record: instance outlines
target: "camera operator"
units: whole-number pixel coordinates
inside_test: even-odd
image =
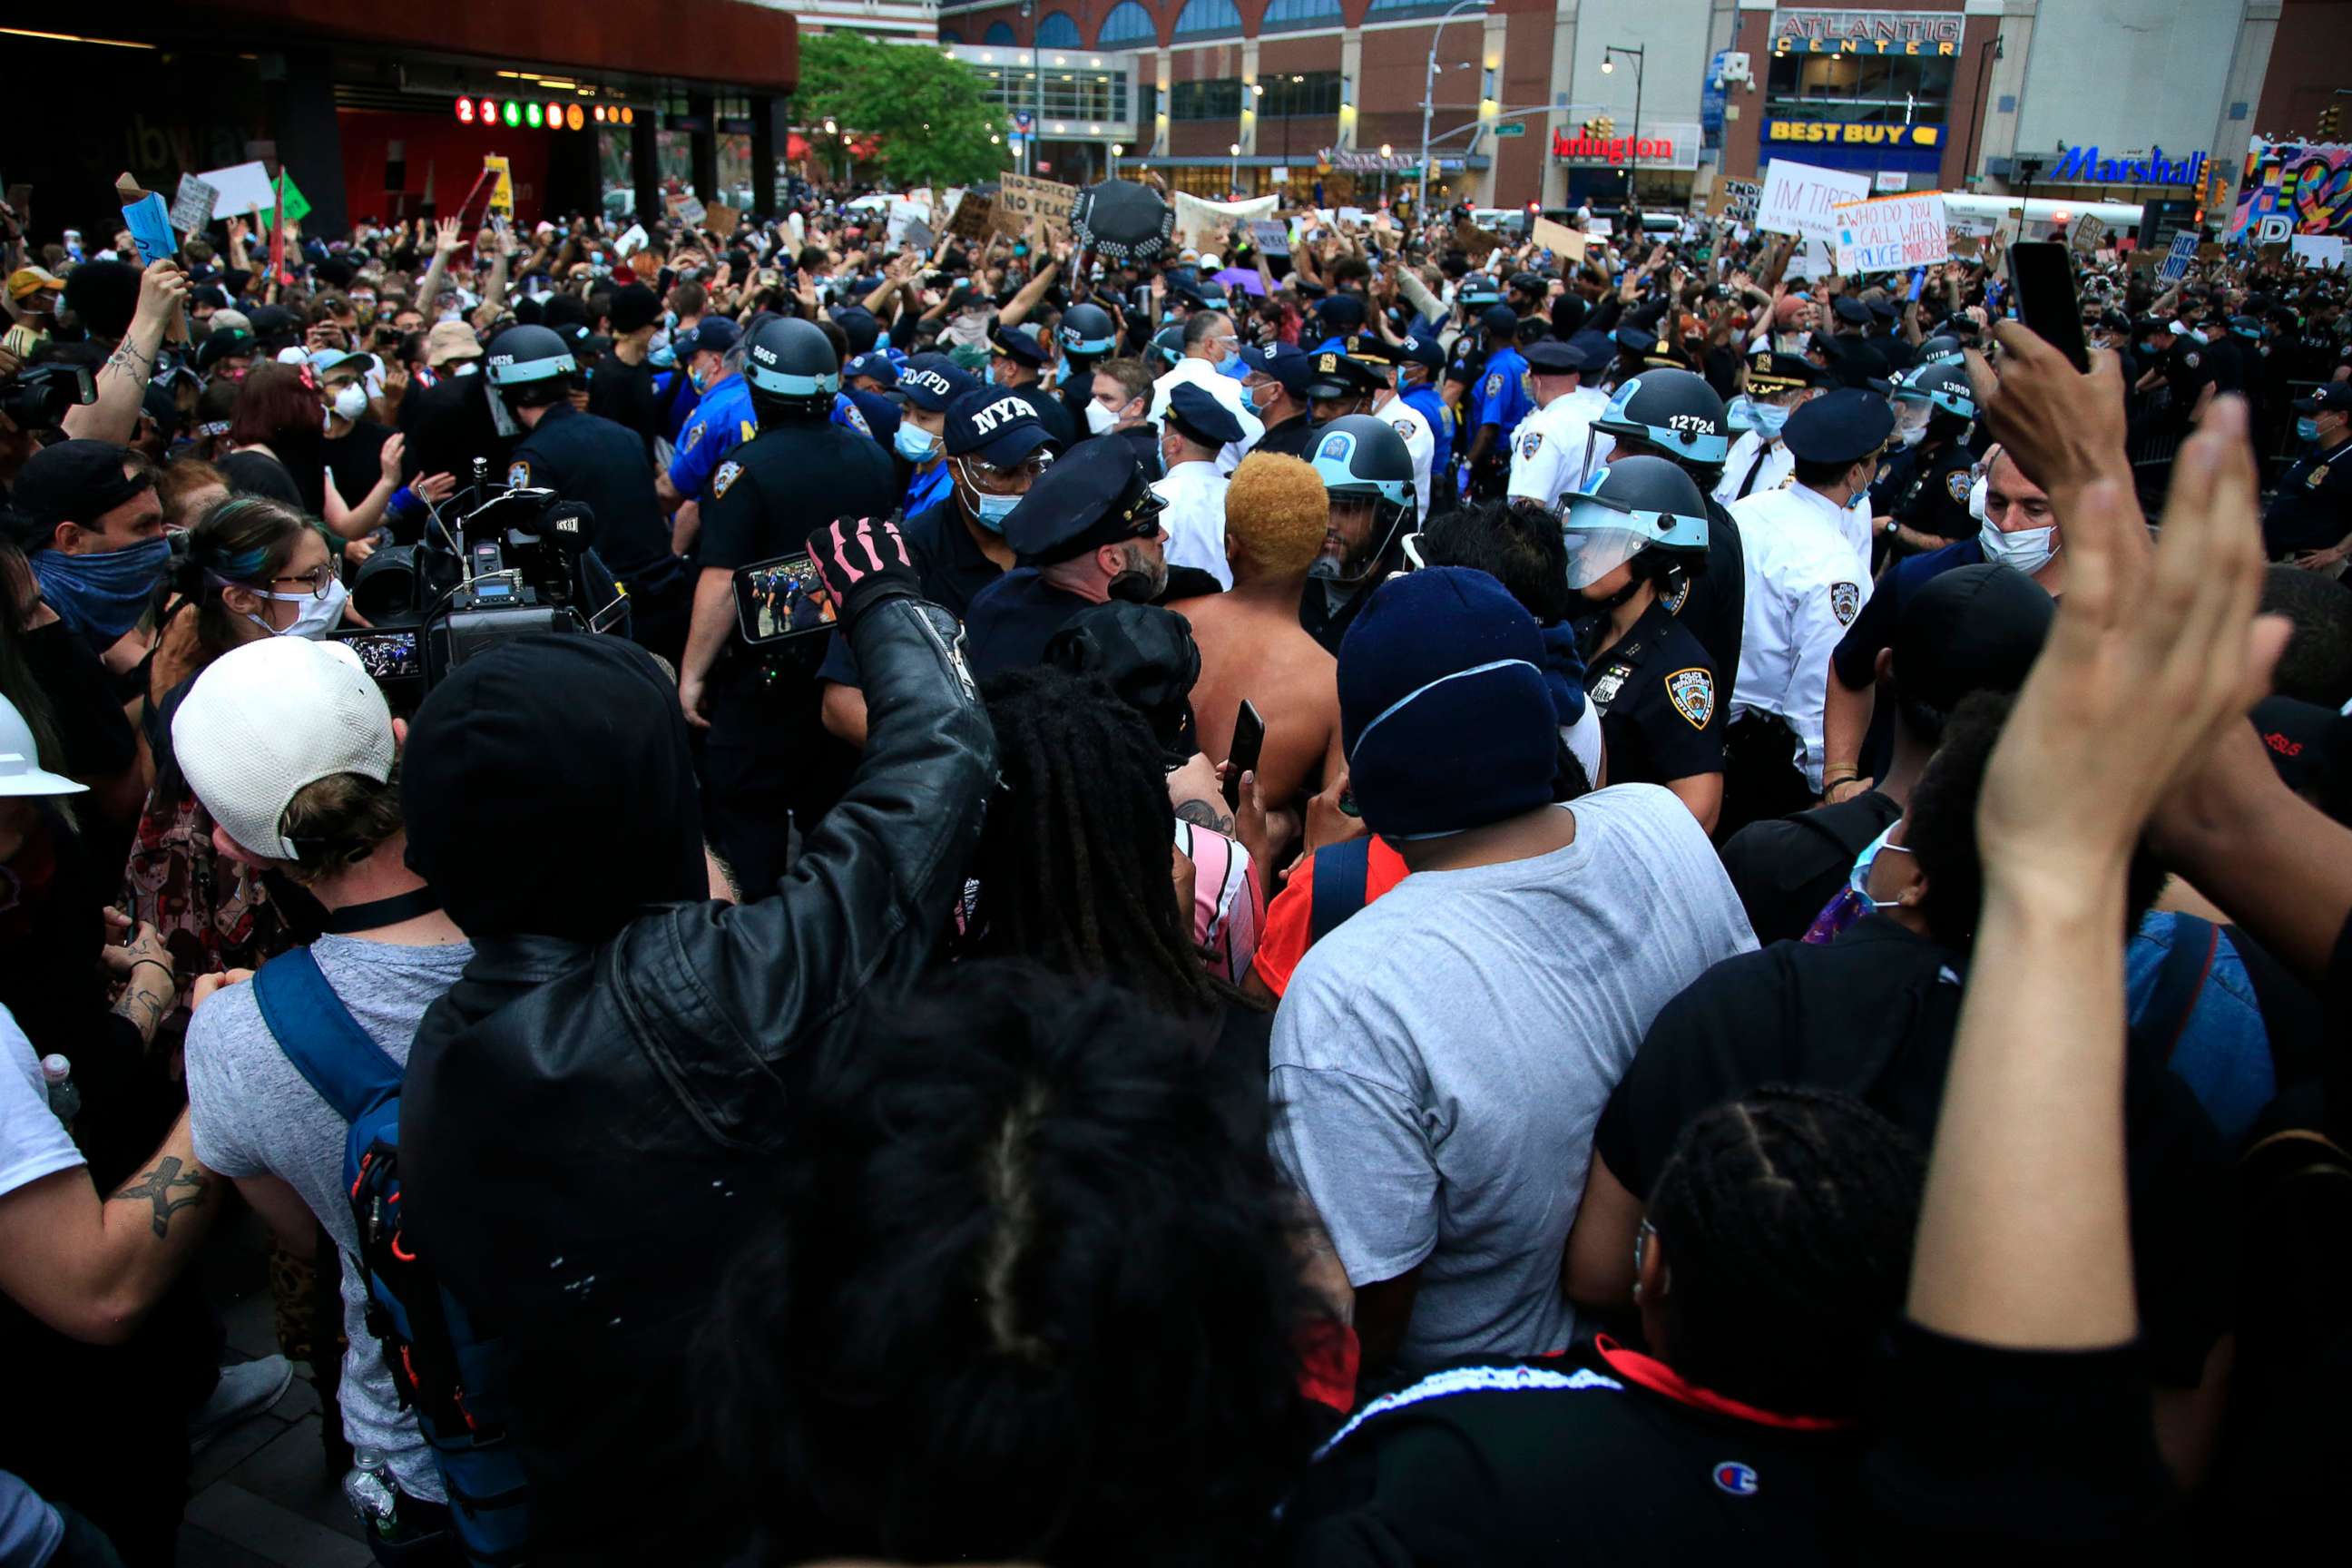
[[[898,500],[892,459],[883,446],[831,419],[840,380],[838,359],[824,332],[811,322],[780,319],[764,322],[751,334],[743,371],[760,430],[714,471],[702,509],[691,631],[679,673],[679,700],[688,723],[710,731],[705,759],[714,840],[747,886],[764,886],[782,870],[788,837],[787,809],[808,825],[837,792],[849,753],[823,731],[814,668],[824,641],[812,638],[763,662],[739,652],[721,662],[736,630],[733,573],[741,566],[806,549],[814,534],[839,517],[886,516]]]
[[[506,469],[511,488],[544,487],[592,509],[596,554],[628,590],[633,639],[676,666],[684,647],[691,597],[685,565],[669,551],[669,535],[654,484],[635,433],[598,415],[576,411],[569,398],[578,375],[575,360],[560,334],[545,326],[518,325],[500,333],[491,343],[487,373],[491,390],[526,433]]]
[[[400,1146],[405,1233],[483,1334],[514,1348],[514,1430],[547,1561],[717,1560],[683,1549],[684,1447],[651,1436],[688,1429],[688,1323],[708,1302],[777,1166],[785,1077],[853,1032],[857,1001],[900,994],[923,968],[953,908],[995,769],[993,738],[958,651],[954,618],[915,597],[915,574],[894,528],[877,520],[835,524],[810,542],[873,701],[865,763],[794,869],[739,908],[711,903],[688,734],[667,677],[642,652],[606,637],[525,637],[467,663],[434,689],[418,712],[403,761],[408,858],[476,948],[461,979],[423,1018],[408,1063]],[[528,1258],[518,1252],[517,1216],[528,1216]]]

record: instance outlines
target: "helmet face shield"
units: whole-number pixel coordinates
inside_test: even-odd
[[[1581,590],[1602,579],[1654,542],[1653,532],[1639,516],[1583,498],[1571,498],[1562,529],[1567,555],[1567,584],[1572,589]]]

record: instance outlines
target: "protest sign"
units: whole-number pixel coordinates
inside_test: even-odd
[[[200,173],[194,177],[214,188],[216,194],[214,216],[222,217],[255,214],[271,207],[276,198],[265,164],[257,160]]]
[[[1500,247],[1501,241],[1496,237],[1465,219],[1457,221],[1452,232],[1453,242],[1468,255],[1474,263],[1481,262]]]
[[[899,241],[906,250],[928,253],[936,247],[937,239],[928,224],[919,218],[908,221]]]
[[[1738,223],[1753,224],[1757,217],[1763,187],[1759,181],[1726,178],[1719,182],[1723,215]]]
[[[1077,188],[1062,183],[1008,174],[1001,177],[992,216],[999,230],[1016,237],[1028,235],[1042,220],[1049,236],[1066,237],[1069,235],[1069,216]]]
[[[2294,234],[2288,240],[2289,253],[2317,268],[2345,267],[2347,260],[2347,243],[2345,236],[2336,235]]]
[[[171,226],[180,234],[194,235],[203,230],[211,221],[220,193],[194,174],[183,173],[169,214]]]
[[[1277,219],[1255,219],[1250,223],[1251,235],[1257,248],[1267,255],[1288,255],[1291,251],[1288,225]]]
[[[1941,194],[1931,192],[1841,203],[1832,208],[1836,219],[1835,265],[1841,272],[1883,272],[1923,266],[1946,259],[1949,254],[1949,237]]]
[[[2168,283],[2179,281],[2185,277],[2190,261],[2196,256],[2199,243],[2195,230],[2183,230],[2174,234],[2169,250],[2158,270],[2158,280]]]
[[[740,217],[739,211],[727,204],[713,203],[707,205],[705,225],[715,237],[724,239],[732,236],[740,225]]]
[[[487,214],[511,218],[514,214],[514,193],[509,161],[505,155],[490,154],[484,157],[484,169],[494,177],[487,205]]]
[[[1613,224],[1612,219],[1595,216],[1585,224],[1585,231],[1591,238],[1607,239],[1613,236]]]
[[[1588,242],[1585,236],[1554,220],[1538,217],[1534,222],[1531,237],[1538,246],[1552,252],[1556,258],[1569,262],[1582,262]]]
[[[142,190],[127,172],[117,180],[117,197],[121,201],[124,224],[131,235],[142,267],[177,255],[178,238],[173,228],[168,209],[160,195]]]
[[[2094,254],[2106,243],[2107,226],[2103,220],[2093,215],[2084,215],[2076,219],[2069,232],[2069,245],[2072,249],[2084,255]]]
[[[949,229],[950,237],[971,239],[982,238],[991,230],[994,205],[991,197],[980,193],[967,192],[954,208]]]
[[[1828,170],[1775,158],[1769,163],[1759,204],[1756,226],[1761,230],[1791,235],[1834,244],[1838,236],[1834,210],[1839,204],[1861,200],[1870,195],[1871,175]]]
[[[1882,170],[1877,172],[1874,178],[1874,189],[1881,194],[1901,193],[1907,190],[1911,175],[1907,172]]]
[[[689,226],[700,226],[708,216],[708,208],[695,195],[682,193],[675,193],[665,195],[665,205],[670,216],[677,222]],[[501,183],[505,182],[505,174],[501,172]],[[496,202],[494,197],[492,206],[495,211]]]

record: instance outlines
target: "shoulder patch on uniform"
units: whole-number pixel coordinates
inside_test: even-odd
[[[1830,584],[1830,602],[1833,614],[1842,625],[1851,625],[1861,606],[1861,591],[1858,584],[1848,582],[1837,582]]]
[[[1394,421],[1392,426],[1397,432],[1401,439],[1410,442],[1418,432],[1417,423],[1410,419],[1401,418]]]
[[[1520,442],[1521,455],[1524,459],[1533,460],[1541,445],[1543,437],[1539,431],[1530,430],[1524,434]]]
[[[529,488],[530,484],[530,468],[528,461],[519,459],[510,463],[507,477],[507,483],[509,488]]]
[[[680,455],[690,453],[705,434],[705,425],[698,421],[688,427],[678,448]]]
[[[872,432],[866,417],[856,405],[851,403],[845,410],[847,416],[845,423],[861,434],[871,437]]]
[[[2192,351],[2185,353],[2183,363],[2186,367],[2191,369],[2197,368],[2200,362],[2200,355],[2197,353]]]
[[[1971,469],[1965,468],[1957,468],[1947,473],[1946,479],[1948,494],[1954,502],[1966,506],[1974,483]]]
[[[1675,709],[1696,728],[1703,731],[1712,717],[1716,706],[1712,673],[1704,668],[1691,667],[1671,673],[1665,679],[1666,692]]]
[[[721,464],[713,476],[712,484],[714,499],[723,498],[728,489],[742,473],[742,466],[738,462],[730,459]]]
[[[1498,373],[1489,374],[1486,386],[1486,395],[1490,397],[1500,395],[1504,383],[1503,376]]]

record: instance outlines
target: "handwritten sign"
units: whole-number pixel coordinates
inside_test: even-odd
[[[1050,235],[1068,236],[1069,217],[1077,192],[1074,185],[1009,174],[1002,176],[994,204],[994,220],[1000,231],[1015,236],[1028,235],[1041,221]]]
[[[1872,175],[1829,170],[1775,158],[1769,163],[1759,204],[1756,226],[1759,229],[1836,244],[1838,225],[1835,215],[1837,205],[1866,199],[1871,194]]]
[[[204,230],[211,221],[219,195],[217,190],[194,174],[183,173],[169,214],[170,226],[177,232],[192,236]]]
[[[2158,280],[2168,283],[2177,282],[2185,278],[2189,263],[2198,255],[2199,242],[2195,230],[2182,230],[2173,236],[2169,250],[2158,270]]]
[[[490,154],[484,157],[484,170],[495,177],[487,205],[487,213],[511,218],[514,215],[514,192],[509,158],[503,155]]]
[[[1941,194],[1930,192],[1844,203],[1832,207],[1837,220],[1836,267],[1843,272],[1884,272],[1919,267],[1944,260],[1949,256],[1949,234]]]
[[[2072,249],[2084,255],[2094,254],[2106,243],[2107,226],[2103,220],[2093,215],[2084,215],[2076,219],[2069,233],[2069,245]]]
[[[1499,248],[1501,242],[1497,237],[1464,219],[1456,222],[1452,233],[1452,242],[1468,255],[1475,263]]]
[[[740,215],[737,209],[726,204],[711,202],[706,208],[706,226],[714,236],[722,239],[731,237],[740,226]]]
[[[179,240],[173,230],[167,207],[160,194],[143,193],[121,208],[126,227],[130,230],[143,266],[175,256]]]
[[[1723,215],[1743,224],[1753,224],[1758,215],[1763,188],[1759,182],[1726,177],[1719,182]]]
[[[989,234],[992,222],[993,201],[984,194],[967,192],[957,204],[950,217],[950,237],[958,238],[977,239]]]
[[[1531,237],[1538,247],[1549,250],[1557,259],[1567,262],[1582,262],[1588,242],[1584,235],[1553,220],[1538,217],[1534,222]]]
[[[1291,254],[1288,225],[1279,219],[1257,219],[1251,222],[1250,230],[1254,243],[1259,250],[1269,256]]]

